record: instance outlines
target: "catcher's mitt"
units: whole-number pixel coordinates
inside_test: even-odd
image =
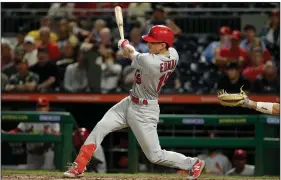
[[[230,107],[240,106],[244,104],[245,100],[247,100],[247,98],[248,98],[246,94],[242,89],[243,85],[240,90],[240,93],[234,93],[230,94],[223,90],[222,91],[218,93],[218,97],[220,104],[224,105],[225,106],[232,106]]]

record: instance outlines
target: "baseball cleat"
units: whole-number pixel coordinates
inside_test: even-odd
[[[197,180],[197,179],[201,174],[201,173],[205,166],[205,161],[201,160],[197,160],[197,161],[189,172],[189,176],[188,179],[191,180]]]
[[[75,163],[71,163],[68,170],[65,172],[64,171],[63,177],[70,178],[78,178],[83,176],[84,175],[83,173],[79,173],[77,163],[73,162]]]

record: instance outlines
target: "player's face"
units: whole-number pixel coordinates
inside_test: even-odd
[[[149,42],[147,43],[149,50],[149,52],[152,54],[158,54],[164,50],[165,50],[166,46],[165,43],[153,43]]]

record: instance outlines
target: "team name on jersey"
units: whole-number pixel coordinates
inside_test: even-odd
[[[160,64],[160,72],[164,72],[169,70],[173,70],[176,66],[177,61],[175,60],[170,60],[172,61],[168,61],[161,63]]]

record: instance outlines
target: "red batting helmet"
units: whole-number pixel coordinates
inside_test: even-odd
[[[174,38],[174,34],[172,30],[168,27],[163,25],[156,25],[151,28],[148,35],[141,36],[143,37],[141,38],[147,42],[162,42],[166,43],[171,47],[173,46]]]
[[[245,150],[241,149],[238,149],[234,151],[234,158],[246,158],[247,156],[247,152]]]
[[[37,106],[48,106],[49,104],[49,100],[45,97],[39,97],[37,100]]]
[[[89,135],[89,131],[85,128],[79,128],[79,129],[74,131],[73,134],[73,145],[76,147],[80,147],[85,141]]]

